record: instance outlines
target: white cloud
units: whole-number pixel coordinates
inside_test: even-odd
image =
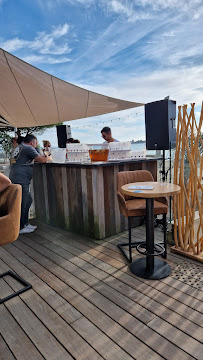
[[[174,30],[170,30],[172,31],[165,32],[161,35],[164,37],[174,37],[176,32]]]
[[[136,46],[136,43],[139,43],[142,38],[146,38],[151,32],[155,32],[158,27],[164,26],[164,24],[168,22],[168,19],[163,16],[161,20],[157,23],[157,19],[152,19],[151,21],[147,21],[144,25],[142,21],[136,24],[136,29],[133,22],[120,22],[118,18],[106,28],[104,30],[90,45],[84,53],[83,53],[74,61],[69,69],[70,74],[75,73],[79,77],[84,74],[88,71],[91,71],[97,67],[107,65],[110,60],[122,51],[127,50],[131,45]],[[137,54],[133,60],[133,64],[136,60],[138,56],[139,59],[139,54]]]
[[[105,11],[106,10],[110,13],[125,17],[129,21],[134,22],[142,19],[146,19],[154,17],[156,13],[159,13],[164,10],[164,11],[169,10],[169,11],[184,12],[190,10],[194,10],[194,19],[201,17],[196,12],[197,7],[202,4],[202,0],[178,0],[180,1],[174,0],[38,0],[41,7],[46,8],[50,10],[57,6],[58,7],[66,5],[69,6],[78,6],[82,5],[87,7],[94,6],[98,6]]]
[[[54,7],[59,7],[65,5],[69,5],[76,6],[81,5],[88,6],[95,2],[95,0],[38,0],[38,2],[42,8],[46,8],[50,10],[53,10]]]
[[[196,102],[196,107],[197,119],[199,118],[198,107],[202,105],[203,98],[200,86],[203,86],[202,80],[203,76],[203,64],[202,66],[179,70],[175,68],[168,70],[156,71],[138,76],[122,79],[118,76],[111,80],[111,86],[100,85],[90,86],[86,84],[77,84],[78,86],[83,87],[92,91],[122,99],[146,103],[163,99],[166,96],[170,95],[170,99],[177,101],[177,110],[179,105],[187,104],[190,109],[190,103]],[[106,114],[92,118],[68,122],[72,129],[72,134],[74,138],[79,138],[81,142],[102,142],[100,135],[101,128],[104,126],[111,126],[114,137],[122,141],[144,139],[145,137],[144,107],[140,107],[134,108],[115,113]]]
[[[59,55],[66,54],[71,52],[71,50],[66,39],[64,45],[58,40],[68,34],[69,30],[69,25],[65,23],[65,24],[52,27],[52,31],[50,33],[44,32],[39,32],[33,41],[28,41],[23,39],[15,38],[5,41],[0,43],[0,46],[4,49],[10,52],[25,48],[32,50],[37,51],[41,54],[48,54]]]
[[[134,0],[134,3],[143,7],[147,7],[151,6],[153,10],[158,11],[160,11],[160,9],[175,9],[180,11],[186,11],[191,8],[193,8],[197,5],[201,4],[202,2],[202,0],[186,0],[188,1],[182,0],[178,0],[180,1],[174,0]]]
[[[189,12],[190,10],[190,15],[195,19],[199,18],[201,14],[201,10],[202,0],[178,0],[180,1],[174,0],[98,0],[99,4],[100,4],[107,8],[109,12],[126,17],[128,21],[134,22],[143,19],[147,19],[155,17],[164,11],[176,11],[176,13]]]
[[[80,86],[96,92],[118,98],[136,102],[145,103],[163,99],[166,96],[170,95],[170,98],[176,100],[178,105],[189,104],[194,101],[198,107],[200,106],[203,100],[203,95],[202,91],[203,83],[203,65],[183,69],[173,68],[166,70],[157,70],[127,78],[128,77],[122,78],[116,76],[109,81],[114,85],[108,86],[106,85],[88,86],[84,84],[77,84]]]
[[[29,41],[23,40],[18,38],[14,38],[3,42],[0,42],[0,47],[9,52],[16,51],[25,47],[29,45]]]
[[[58,58],[53,57],[41,56],[33,55],[29,55],[31,56],[24,56],[20,57],[26,62],[33,64],[41,63],[48,64],[56,64],[65,63],[71,61],[71,59],[64,57],[56,57]]]
[[[130,3],[125,2],[121,0],[110,0],[112,1],[108,1],[106,4],[109,10],[119,15],[122,15],[126,17],[130,22],[134,22],[138,20],[151,18],[154,16],[148,12],[144,12],[139,10],[135,10],[132,2]]]
[[[67,34],[69,30],[69,26],[66,22],[64,25],[60,25],[57,27],[53,27],[53,29],[52,34],[54,38],[58,38],[62,36]]]
[[[200,30],[201,24],[200,20],[194,23],[191,18],[186,20],[184,16],[172,19],[162,27],[161,27],[149,34],[147,41],[143,41],[139,48],[139,53],[136,53],[135,63],[135,67],[139,67],[143,71],[145,71],[144,63],[148,60],[153,63],[155,68],[173,68],[174,66],[182,68],[190,68],[202,63],[203,50],[202,35]]]
[[[201,47],[198,46],[198,44],[193,45],[195,46],[191,46],[190,49],[189,47],[185,53],[181,49],[170,55],[169,55],[168,59],[171,65],[179,65],[184,62],[187,58],[192,58],[200,56],[202,56],[202,51]]]

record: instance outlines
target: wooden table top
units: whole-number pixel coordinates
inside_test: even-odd
[[[123,185],[121,188],[122,193],[126,195],[137,197],[148,198],[161,197],[165,197],[175,195],[179,193],[181,189],[179,185],[177,185],[169,183],[165,183],[162,185],[164,183],[157,182],[134,182],[136,183],[131,183]],[[149,189],[145,190],[141,189],[128,189],[130,185],[141,186],[153,186],[153,189]]]

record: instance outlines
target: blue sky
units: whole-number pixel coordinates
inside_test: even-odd
[[[34,0],[0,0],[0,47],[33,65],[62,79],[96,92],[123,99],[145,103],[161,99],[168,95],[180,105],[195,102],[198,118],[203,97],[203,0],[197,0]],[[144,107],[130,110],[83,120],[79,120],[70,122],[73,137],[77,138],[84,142],[101,142],[100,130],[104,126],[111,126],[114,137],[120,140],[145,139],[144,118]],[[55,130],[53,129],[39,138],[51,137],[52,144],[56,145],[56,139]]]

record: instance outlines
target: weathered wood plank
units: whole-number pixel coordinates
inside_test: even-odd
[[[41,357],[49,359],[48,349],[43,353],[37,336],[30,337],[30,326],[35,329],[39,320],[41,325],[39,333],[46,342],[46,332],[42,334],[43,325],[47,329],[49,336],[55,338],[51,342],[51,349],[54,340],[65,354],[80,359],[106,358],[113,359],[151,359],[155,360],[177,358],[188,360],[193,358],[201,359],[202,349],[202,324],[201,320],[203,305],[202,292],[185,283],[176,280],[171,277],[157,281],[149,281],[135,277],[129,270],[117,248],[117,242],[121,240],[123,236],[113,236],[107,241],[94,241],[66,231],[38,223],[38,228],[36,232],[27,236],[23,235],[14,243],[0,248],[0,271],[10,268],[33,284],[33,289],[16,298],[15,302],[8,301],[9,314],[13,320],[14,327],[9,328],[8,341],[2,333],[4,343],[10,355],[23,360],[24,356],[16,356],[19,350],[15,342],[11,348],[11,339],[18,326],[22,326],[24,335],[34,348],[37,354]],[[180,255],[173,255],[169,253],[169,259],[172,264],[178,264],[182,261]],[[30,310],[32,314],[30,321],[25,324]],[[144,227],[138,234],[141,238],[145,233]],[[8,286],[3,280],[3,286],[8,292]],[[78,340],[71,340],[75,333]],[[80,349],[80,337],[83,343]],[[25,314],[25,320],[20,319]],[[8,281],[10,285],[15,286]]]
[[[46,302],[38,295],[32,290],[31,296],[27,291],[19,296],[23,301],[41,321],[64,347],[68,351],[67,355],[67,359],[72,359],[69,353],[77,357],[77,359],[85,360],[87,359],[91,360],[92,358],[100,360],[101,358],[86,341],[63,320],[57,313],[52,311],[52,308],[48,306]],[[13,281],[13,279],[10,279],[9,284],[11,286],[16,290],[20,289]],[[80,347],[77,345],[80,344]]]
[[[57,215],[56,202],[56,191],[57,191],[55,182],[54,180],[53,169],[52,167],[48,167],[46,168],[46,172],[48,183],[47,181],[48,196],[49,214],[50,224],[55,225],[55,220]],[[44,210],[45,212],[45,208],[44,206]],[[42,203],[42,200],[41,201]],[[45,203],[45,200],[44,201]]]
[[[194,308],[191,314],[191,308],[189,308],[184,304],[181,305],[179,302],[176,302],[169,297],[163,294],[155,289],[150,289],[148,285],[143,286],[144,284],[139,280],[133,278],[133,283],[132,281],[132,277],[127,274],[123,274],[120,272],[113,276],[122,280],[122,282],[114,280],[112,283],[112,278],[103,276],[102,278],[105,278],[105,282],[110,283],[113,288],[118,290],[124,294],[129,294],[130,299],[134,299],[145,306],[145,299],[142,295],[143,293],[151,298],[151,303],[147,297],[146,299],[147,305],[152,313],[162,316],[162,311],[164,315],[164,319],[169,320],[169,318],[172,325],[178,326],[179,323],[180,329],[182,322],[177,313],[185,317],[184,329],[187,323],[188,318],[196,324],[188,323],[187,327],[190,335],[193,336],[193,335],[199,340],[201,340],[201,333],[195,324],[202,326],[202,324],[200,316],[200,312],[195,312]],[[62,246],[62,248],[74,253],[74,248],[69,245],[69,243],[63,246],[63,241],[58,240],[58,245]],[[71,256],[66,256],[67,252],[64,252],[61,248],[61,255],[65,257],[71,261]],[[39,242],[50,248],[51,245],[47,242]],[[138,290],[141,284],[141,294],[136,290],[132,291],[132,287]],[[173,311],[171,312],[165,308],[165,305]],[[118,294],[114,296],[118,299]],[[164,307],[159,304],[164,304]],[[53,252],[55,250],[52,246]],[[80,269],[82,266],[80,262]],[[86,271],[88,271],[87,266],[86,267]],[[92,275],[94,270],[92,268]],[[184,301],[186,297],[185,295]]]
[[[88,235],[88,203],[87,186],[87,179],[86,168],[82,168],[81,171],[81,181],[82,199],[83,215],[83,219],[84,233],[86,235]]]
[[[5,305],[14,318],[19,324],[27,335],[35,345],[39,351],[45,358],[54,360],[56,357],[56,355],[65,360],[66,359],[71,360],[72,358],[67,352],[55,338],[51,333],[39,320],[27,306],[21,301],[20,297],[15,297],[6,302]],[[33,290],[31,290],[22,295],[30,297],[31,299],[31,303],[34,296]],[[5,289],[5,295],[8,291],[6,288],[8,286],[6,283]],[[40,308],[40,304],[35,304],[39,310]],[[37,331],[33,331],[33,329],[37,329]],[[28,350],[27,354],[30,352]]]
[[[87,235],[91,237],[94,237],[94,220],[93,203],[93,197],[92,180],[92,169],[88,168],[87,168],[86,172],[87,178],[87,195],[88,213],[88,233]]]
[[[16,358],[19,359],[26,360],[29,353],[29,359],[36,360],[40,360],[44,358],[29,338],[22,329],[19,323],[15,319],[15,318],[10,310],[10,306],[8,305],[8,308],[2,304],[0,307],[0,319],[1,317],[0,326],[0,332],[6,341],[7,344]],[[1,286],[1,290],[2,294],[5,290],[6,295],[8,293],[8,289]],[[9,300],[7,304],[11,303],[13,300]],[[14,302],[18,301],[14,298]],[[23,314],[20,315],[23,316]]]
[[[15,360],[15,358],[11,351],[7,345],[4,341],[1,335],[0,336],[0,352],[1,360]]]
[[[49,198],[48,195],[47,176],[46,169],[47,169],[45,165],[43,166],[42,167],[42,177],[44,193],[45,207],[45,216],[47,220],[47,223],[50,223],[49,206],[48,201]]]
[[[192,294],[194,293],[193,299],[198,299],[202,302],[202,297],[200,292],[188,285],[169,277],[156,282],[152,282],[144,279],[138,280],[143,283],[146,283],[147,287],[150,285],[154,287],[170,284],[169,288],[177,291],[179,290],[178,294],[190,294],[189,304],[192,302]],[[124,241],[123,236],[126,238],[126,233],[125,233],[110,238],[105,241],[98,241],[104,249],[108,248],[115,251],[120,253],[120,251],[117,247],[117,243]],[[77,240],[77,247],[81,248],[81,250],[88,251],[87,246],[95,248],[95,242],[89,240],[89,239],[78,237],[77,234],[71,234],[71,239],[68,240],[69,244],[74,244]],[[168,258],[175,262],[179,264],[183,260],[177,255],[168,253]],[[145,236],[145,227],[140,227],[142,228],[137,228],[133,230],[135,234],[140,232],[139,238],[143,240],[143,236]],[[69,237],[69,233],[64,231],[63,229],[58,229],[59,234],[65,234],[63,238],[61,237],[64,241]],[[50,232],[49,228],[46,224],[40,223],[41,226],[40,231],[42,230]],[[46,232],[39,234],[49,239],[49,238]],[[115,258],[118,256],[112,253],[111,252],[111,256]],[[163,237],[162,233],[159,229],[160,237]],[[122,261],[125,262],[125,257],[122,256]],[[94,261],[97,261],[98,264],[103,263],[95,259]],[[154,233],[158,234],[158,229],[156,229]],[[165,292],[167,295],[168,287]],[[80,252],[78,252],[78,256],[80,256]],[[105,253],[105,250],[100,251]],[[53,235],[57,236],[57,233]],[[100,249],[97,247],[98,251]]]
[[[53,225],[57,226],[97,239],[101,239],[127,229],[128,225],[127,219],[120,214],[116,196],[117,191],[116,186],[116,176],[119,171],[128,170],[149,169],[154,174],[156,171],[156,161],[145,160],[143,161],[129,162],[118,165],[108,163],[101,166],[91,165],[87,165],[83,166],[79,164],[47,164],[43,165],[39,164],[35,166],[33,179],[37,218]],[[100,212],[98,218],[98,211]]]
[[[92,171],[92,189],[93,203],[94,225],[94,230],[95,238],[100,239],[105,238],[106,236],[105,212],[104,188],[105,184],[104,183],[103,172],[103,168],[93,168]]]
[[[102,312],[88,301],[74,291],[74,290],[67,286],[64,289],[64,282],[62,282],[50,272],[44,269],[42,269],[36,266],[35,269],[37,275],[41,278],[46,280],[51,286],[77,309],[80,311],[93,323],[111,338],[125,350],[133,356],[137,357],[144,360],[148,357],[157,360],[162,359],[162,357],[155,352],[155,353],[138,339],[128,332],[122,327]],[[9,256],[6,256],[6,252],[4,250],[4,256],[9,263]],[[21,262],[23,258],[22,254],[18,257]],[[9,245],[9,250],[15,246]],[[32,263],[29,263],[28,267],[32,266]]]
[[[113,360],[119,360],[117,359],[128,360],[132,360],[133,358],[123,350],[116,344],[111,340],[87,319],[83,317],[75,322],[73,325],[74,329],[78,331],[86,340],[87,341],[91,338],[92,343],[99,353],[105,358]]]
[[[54,196],[55,203],[52,205],[55,206],[55,217],[53,218],[52,219],[54,225],[60,227],[64,228],[65,226],[64,206],[63,195],[62,173],[62,168],[60,167],[53,167],[52,171],[53,177],[53,187],[52,192],[55,192],[55,198]]]
[[[65,228],[68,229],[69,229],[70,224],[69,223],[69,209],[68,192],[68,187],[67,176],[67,172],[65,167],[63,167],[62,170],[62,184],[63,200],[64,214],[64,218]]]
[[[44,187],[43,182],[42,167],[44,166],[34,166],[33,175],[33,186],[34,190],[35,206],[35,210],[36,216],[39,220],[44,221],[48,223],[49,218],[46,218],[45,199]]]
[[[196,341],[182,332],[180,332],[174,327],[170,326],[167,322],[163,322],[160,318],[155,318],[147,325],[159,333],[163,336],[167,336],[168,339],[177,345],[177,347],[180,347],[189,354],[196,359],[201,360],[202,360],[203,349],[203,345],[201,340],[200,339],[201,343]]]
[[[142,322],[147,324],[155,315],[152,315],[152,311],[151,313],[152,308],[150,308],[150,312],[147,314],[146,310],[144,310],[144,308],[139,307],[138,303],[130,303],[130,301],[128,298],[128,306],[126,309],[126,300],[122,299],[122,295],[119,295],[119,293],[114,293],[113,289],[108,287],[109,291],[108,292],[104,291],[103,293],[103,290],[107,289],[107,287],[97,282],[97,284],[92,284],[92,288],[90,291],[90,289],[85,292],[85,297],[86,295],[91,293],[91,300],[89,296],[88,298],[91,302],[93,298],[95,298],[97,303],[97,307],[99,300],[102,304],[102,307],[104,306],[104,302],[107,306],[108,303],[107,298],[112,302],[113,300],[120,308],[120,313],[122,308],[128,312],[128,313],[132,313],[132,315],[138,319],[140,319]],[[37,246],[33,241],[32,247],[37,248],[39,252],[44,251],[42,252],[51,259],[55,261],[60,263],[60,259],[44,250],[42,250],[40,246]],[[195,340],[190,339],[196,344],[198,351],[199,351],[200,346],[198,346],[198,342]],[[181,333],[183,338],[189,339],[188,338],[188,336]],[[95,293],[93,289],[94,287],[98,292],[98,285],[99,287],[99,292]],[[80,276],[78,270],[77,275],[78,276]],[[182,348],[182,346],[180,343],[180,348]],[[29,244],[31,245],[30,242],[29,240]],[[171,328],[174,328],[171,326],[170,324]],[[102,308],[103,311],[105,310]],[[179,330],[175,331],[178,332]]]
[[[120,213],[119,206],[117,198],[117,175],[119,171],[119,166],[117,165],[115,166],[114,167],[114,172],[113,176],[114,190],[115,197],[114,198],[115,216],[115,232],[117,233],[121,232],[121,224]]]

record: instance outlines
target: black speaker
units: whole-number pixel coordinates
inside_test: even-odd
[[[57,125],[56,127],[57,131],[58,145],[59,148],[66,148],[67,137],[68,139],[71,135],[70,125],[69,127],[69,125]]]
[[[167,99],[153,102],[145,105],[145,118],[146,140],[146,146],[147,150],[166,150],[170,149],[170,143],[175,142],[176,140],[176,126],[175,122],[176,116],[176,101]]]

